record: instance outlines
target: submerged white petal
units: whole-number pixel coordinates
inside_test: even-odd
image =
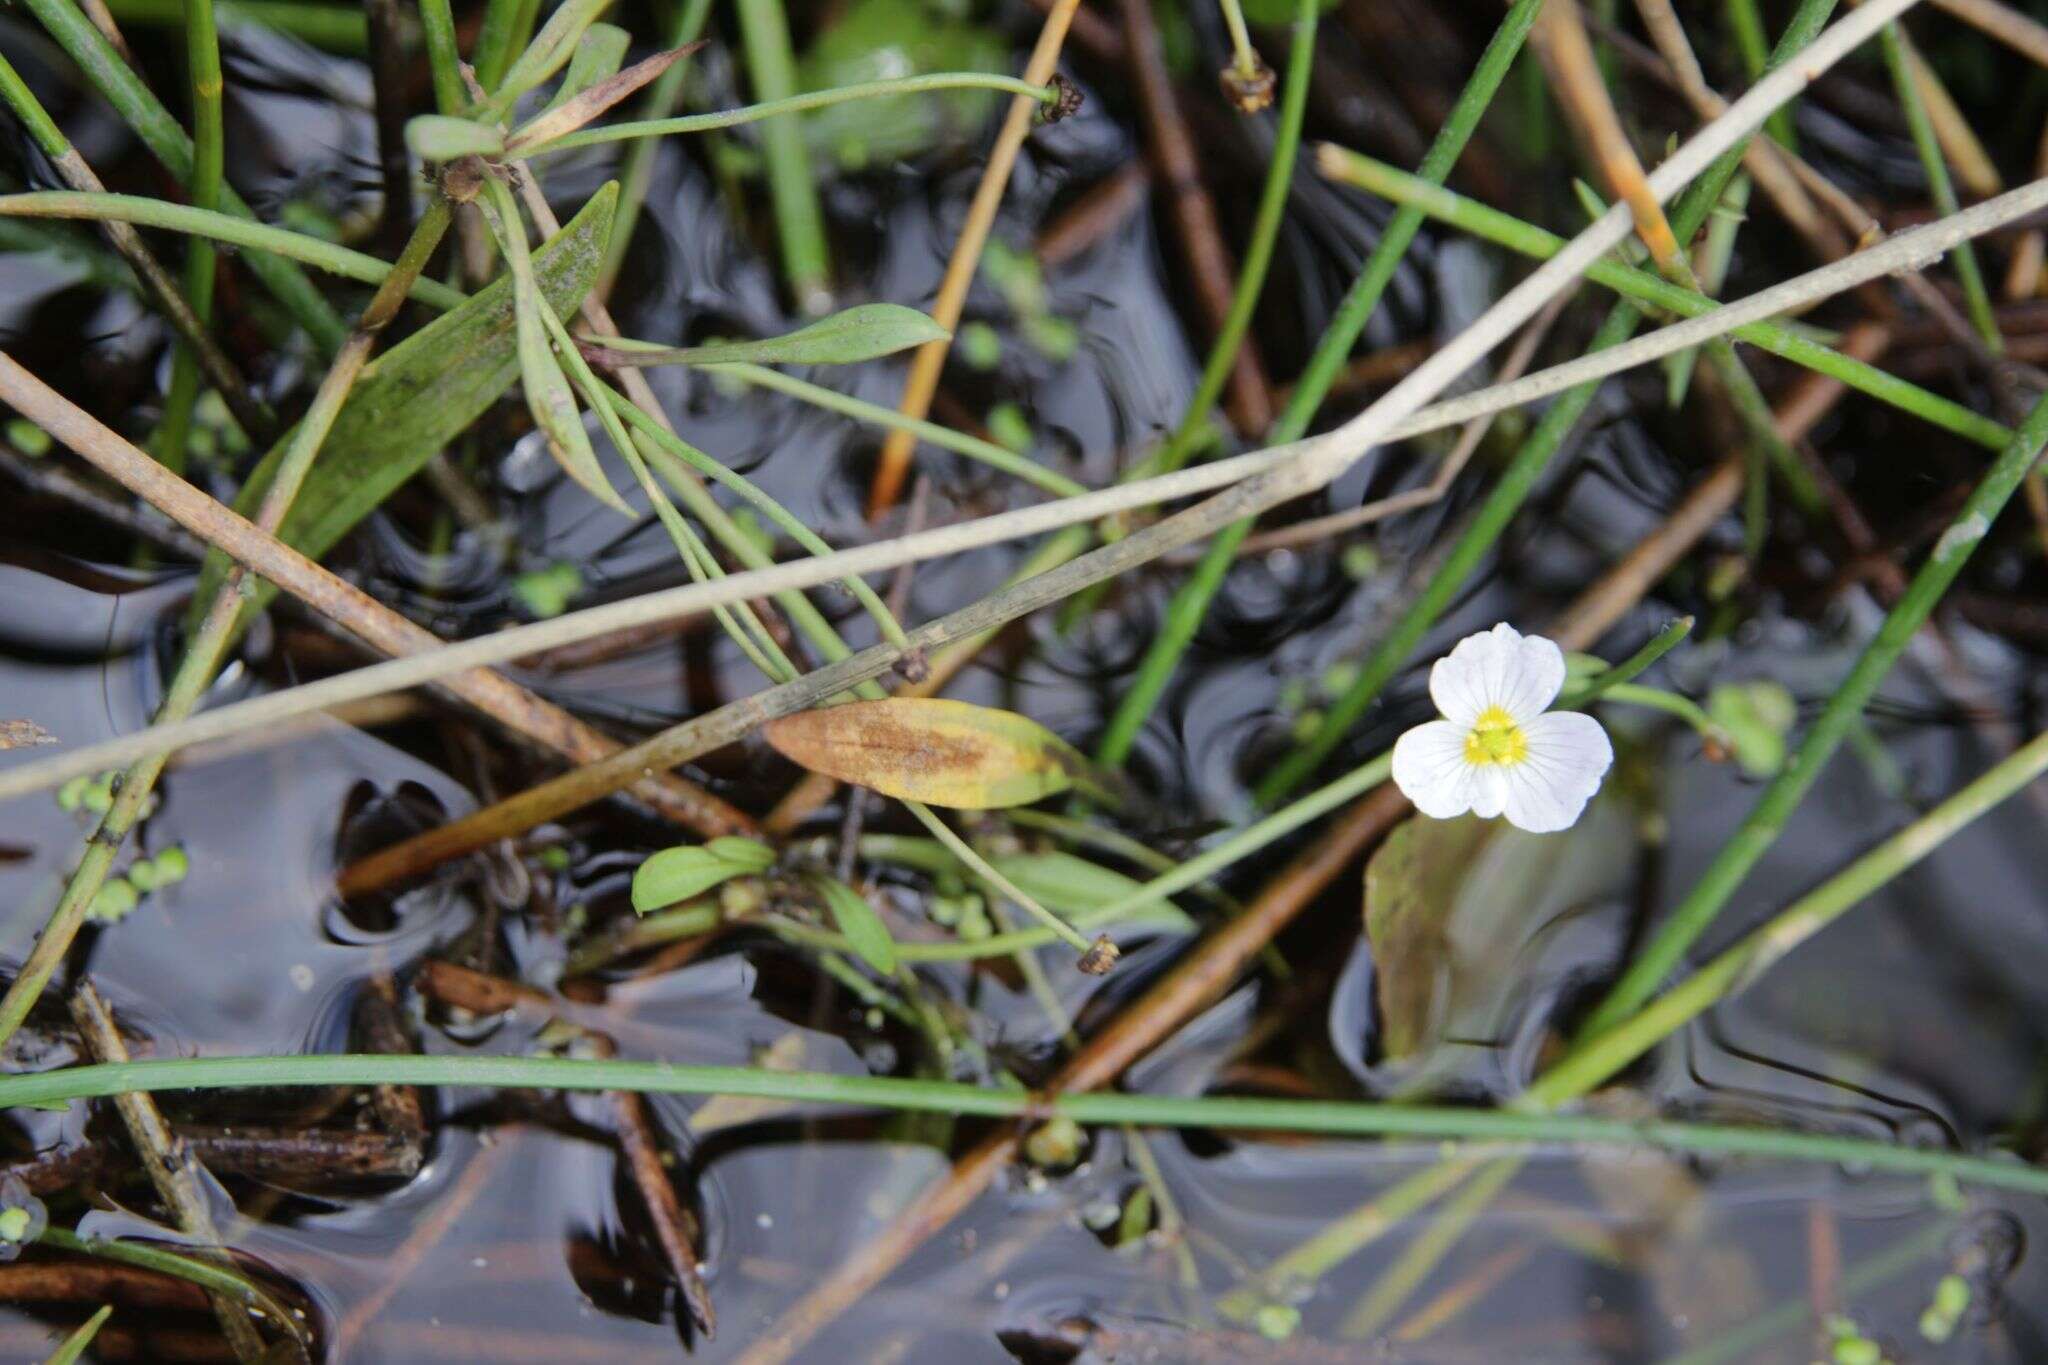
[[[1602,727],[1592,717],[1576,712],[1559,712],[1542,715],[1522,725],[1529,745],[1521,762],[1501,767],[1507,787],[1504,811],[1510,823],[1530,832],[1545,833],[1564,829],[1575,823],[1586,804],[1600,786],[1613,758],[1611,745]]]
[[[1466,729],[1445,721],[1431,721],[1404,732],[1393,748],[1391,774],[1398,788],[1423,815],[1447,820],[1474,808],[1476,778],[1479,770],[1465,759]]]

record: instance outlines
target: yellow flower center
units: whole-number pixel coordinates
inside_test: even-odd
[[[1526,757],[1528,746],[1527,736],[1514,718],[1503,708],[1497,705],[1489,707],[1479,714],[1465,740],[1464,755],[1467,762],[1479,766],[1519,764]]]

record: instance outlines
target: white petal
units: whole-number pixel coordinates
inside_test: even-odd
[[[1499,766],[1485,766],[1474,769],[1472,808],[1473,814],[1486,819],[1497,818],[1502,814],[1510,798],[1511,790],[1505,769]]]
[[[1391,771],[1396,785],[1421,813],[1436,819],[1450,819],[1474,807],[1475,779],[1480,770],[1466,761],[1464,754],[1466,730],[1445,721],[1432,721],[1404,732],[1393,748]]]
[[[1469,728],[1481,712],[1493,703],[1493,682],[1500,669],[1501,658],[1519,645],[1520,635],[1504,622],[1490,631],[1467,636],[1431,668],[1430,693],[1440,713],[1459,727]]]
[[[1530,832],[1544,833],[1562,830],[1575,823],[1589,799],[1598,789],[1613,757],[1610,741],[1596,720],[1580,712],[1559,712],[1542,715],[1522,726],[1529,745],[1523,761],[1503,767],[1507,782],[1505,813],[1510,823]]]
[[[1445,718],[1467,727],[1487,708],[1500,707],[1516,720],[1525,722],[1538,716],[1557,697],[1566,676],[1562,652],[1552,641],[1536,636],[1524,637],[1506,622],[1466,638],[1432,668],[1431,696]]]
[[[1525,725],[1542,715],[1560,693],[1566,677],[1566,666],[1562,651],[1554,642],[1543,637],[1531,635],[1518,639],[1511,660],[1503,668],[1500,689],[1493,696],[1494,703],[1502,707],[1517,721]]]

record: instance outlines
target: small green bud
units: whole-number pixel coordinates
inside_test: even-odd
[[[1253,1324],[1260,1335],[1271,1341],[1283,1341],[1289,1339],[1299,1328],[1301,1317],[1300,1310],[1292,1305],[1277,1303],[1268,1303],[1260,1307],[1254,1315]]]
[[[1882,1365],[1883,1355],[1878,1343],[1866,1337],[1858,1336],[1846,1336],[1837,1339],[1834,1344],[1832,1358],[1835,1365]]]
[[[160,851],[153,860],[158,886],[167,887],[183,880],[190,874],[190,864],[188,854],[181,846],[173,846]]]
[[[107,923],[116,923],[134,910],[139,902],[136,888],[124,878],[113,878],[104,883],[92,900],[87,913],[90,918]]]
[[[69,780],[59,788],[56,799],[60,807],[67,811],[76,811],[80,808],[93,782],[90,776],[78,776]]]
[[[1938,1311],[1953,1317],[1959,1317],[1968,1309],[1972,1299],[1972,1292],[1968,1281],[1960,1275],[1951,1273],[1945,1276],[1938,1282],[1932,1304]]]
[[[10,1207],[0,1211],[0,1239],[13,1243],[20,1243],[28,1233],[32,1223],[32,1215],[28,1209],[21,1207]]]
[[[1062,1168],[1072,1166],[1079,1160],[1085,1138],[1079,1124],[1069,1117],[1056,1116],[1038,1127],[1025,1139],[1024,1152],[1029,1161],[1043,1168]]]
[[[955,347],[962,360],[972,368],[985,371],[995,369],[1002,359],[1002,343],[1000,335],[989,323],[976,321],[964,324],[958,331]]]
[[[1010,402],[1000,402],[993,406],[987,414],[987,426],[997,443],[1017,453],[1029,452],[1035,439],[1028,420],[1019,406]]]

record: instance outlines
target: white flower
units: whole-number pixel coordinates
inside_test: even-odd
[[[1465,639],[1431,669],[1430,696],[1445,719],[1424,723],[1403,734],[1393,749],[1392,776],[1402,792],[1424,815],[1445,820],[1470,811],[1486,819],[1504,815],[1516,827],[1538,833],[1560,831],[1574,824],[1612,762],[1611,744],[1598,722],[1577,712],[1547,712],[1567,677],[1562,651],[1550,639],[1523,635],[1504,623]]]

